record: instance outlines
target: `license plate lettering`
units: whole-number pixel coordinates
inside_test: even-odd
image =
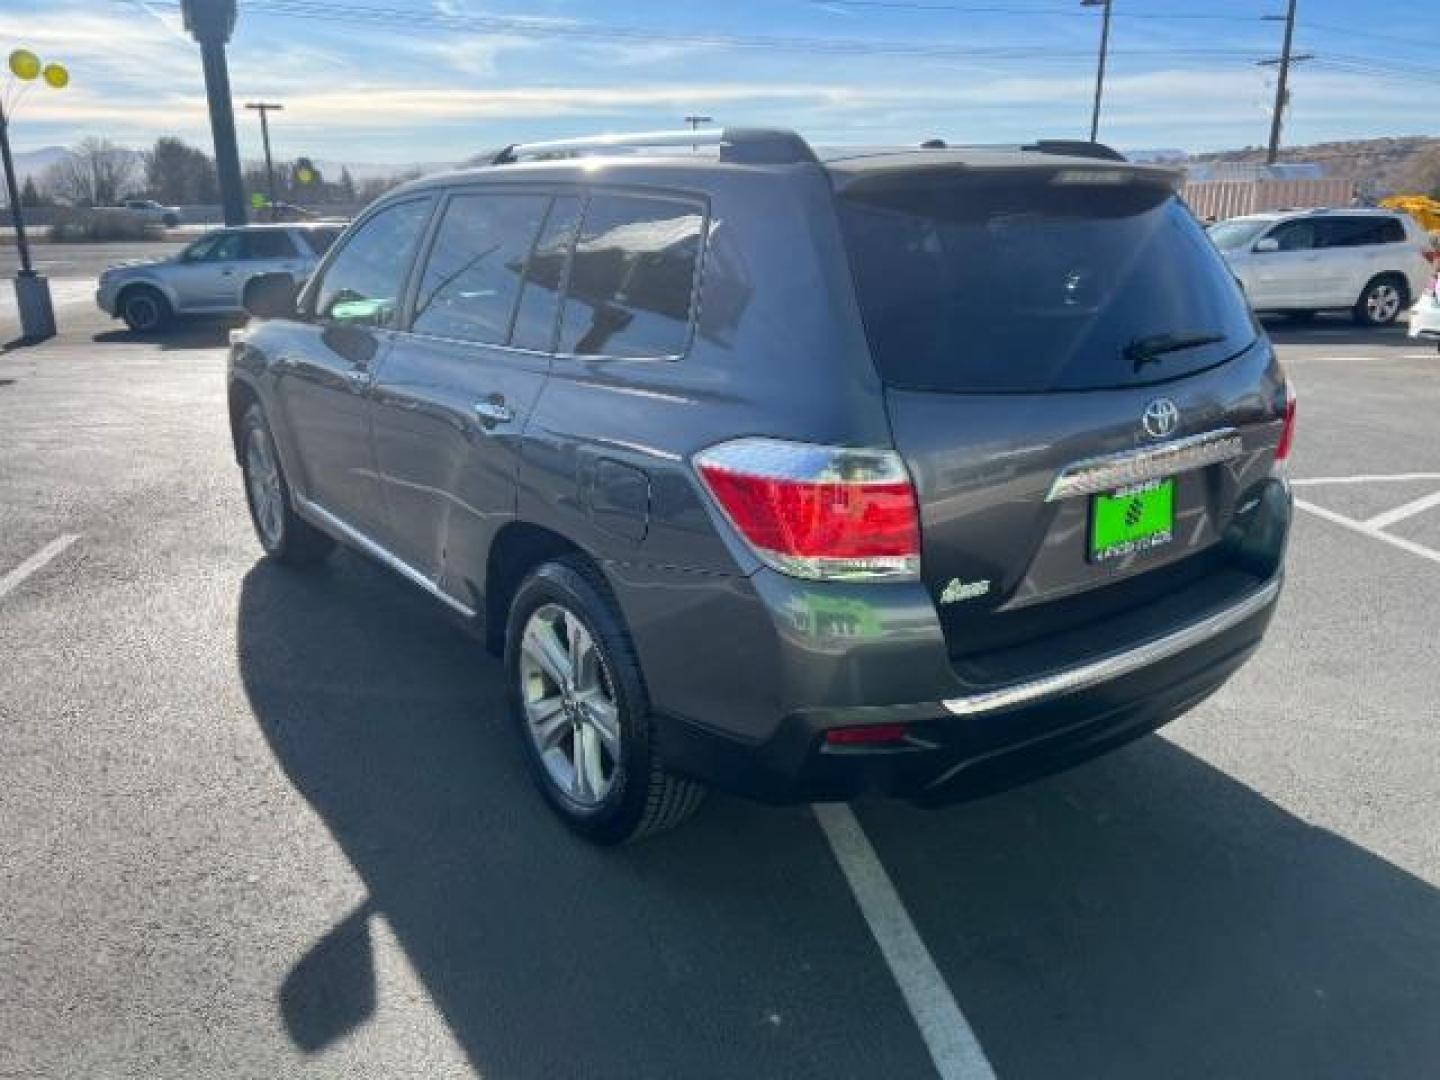
[[[1095,561],[1106,561],[1142,553],[1171,542],[1173,538],[1175,481],[1174,477],[1135,484],[1093,497],[1090,530],[1090,558]]]

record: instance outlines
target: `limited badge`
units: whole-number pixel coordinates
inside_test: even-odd
[[[990,580],[984,579],[971,582],[965,582],[958,578],[953,578],[946,585],[939,598],[939,604],[950,604],[984,596],[989,593],[991,586]]]

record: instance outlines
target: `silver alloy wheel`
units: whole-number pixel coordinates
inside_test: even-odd
[[[154,328],[160,322],[160,309],[154,298],[147,293],[142,292],[127,298],[125,308],[127,319],[136,330],[143,331]]]
[[[277,549],[283,540],[283,496],[278,469],[267,433],[260,426],[250,429],[246,447],[246,469],[249,493],[256,523],[267,551]]]
[[[1377,323],[1389,323],[1397,317],[1401,307],[1401,296],[1397,287],[1387,283],[1380,283],[1372,288],[1366,298],[1366,312],[1371,321]]]
[[[596,641],[576,615],[558,603],[546,603],[531,614],[525,626],[520,645],[519,674],[528,732],[552,782],[571,800],[585,807],[597,806],[612,789],[618,770],[621,753],[619,715],[612,685]]]

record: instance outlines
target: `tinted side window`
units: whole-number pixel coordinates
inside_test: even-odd
[[[1384,218],[1380,223],[1378,243],[1400,243],[1406,241],[1406,233],[1402,222],[1395,218]]]
[[[314,310],[319,317],[345,323],[389,328],[395,324],[407,273],[430,210],[428,198],[391,205],[369,218],[349,240],[326,269],[315,293]]]
[[[458,194],[449,200],[428,259],[417,298],[412,328],[415,332],[481,343],[508,344],[510,325],[527,260],[551,200],[544,195]]]
[[[563,195],[554,200],[528,263],[510,343],[518,348],[548,351],[553,347],[561,290],[566,280],[570,256],[579,226],[581,199]]]
[[[1317,230],[1315,222],[1310,220],[1299,220],[1281,224],[1268,235],[1277,241],[1281,251],[1296,251],[1309,250],[1317,246]]]
[[[245,257],[252,259],[271,259],[290,258],[297,254],[295,246],[288,233],[277,230],[265,230],[244,234]]]
[[[561,323],[560,351],[574,354],[643,357],[679,356],[686,350],[690,337],[696,269],[701,248],[703,213],[698,205],[665,199],[599,194],[590,199],[575,250]]]

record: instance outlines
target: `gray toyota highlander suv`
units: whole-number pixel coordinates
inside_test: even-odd
[[[503,660],[514,724],[540,789],[571,827],[598,842],[617,842],[679,822],[709,784],[773,801],[895,794],[933,803],[983,794],[1065,767],[1158,728],[1211,694],[1258,648],[1279,594],[1292,503],[1285,471],[1295,412],[1287,381],[1227,267],[1175,193],[1176,176],[1090,143],[820,153],[787,131],[734,130],[508,147],[474,167],[417,181],[379,200],[341,237],[298,298],[283,286],[252,291],[253,323],[233,344],[228,397],[235,449],[260,543],[281,564],[313,563],[341,541],[397,571],[475,627]]]

